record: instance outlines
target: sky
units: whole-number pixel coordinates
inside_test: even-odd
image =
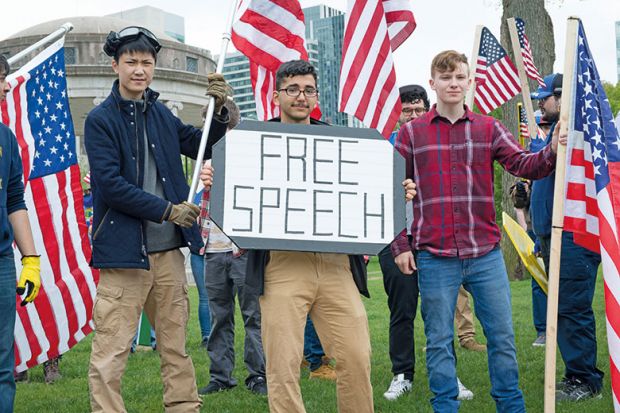
[[[428,86],[429,68],[432,57],[440,51],[447,49],[455,49],[468,55],[472,53],[475,27],[479,24],[485,25],[499,38],[500,34],[501,0],[412,0],[411,4],[417,23],[417,28],[409,38],[394,54],[397,77],[399,85],[414,83]],[[0,19],[0,39],[4,39],[15,33],[42,22],[65,17],[108,14],[149,4],[185,18],[186,43],[208,49],[215,55],[219,53],[222,35],[225,30],[230,0],[109,0],[103,1],[83,0],[55,0],[54,2],[42,1],[30,1],[27,14],[23,12],[22,3],[14,1],[5,2],[0,10],[0,15],[17,17]],[[620,21],[620,0],[549,0],[546,7],[553,21],[556,47],[555,71],[562,71],[567,17],[576,15],[582,19],[594,58],[602,79],[613,83],[617,82],[615,21]],[[301,0],[302,7],[324,4],[346,11],[346,0]]]

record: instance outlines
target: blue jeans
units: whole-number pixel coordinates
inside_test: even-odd
[[[313,371],[321,367],[322,363],[322,358],[325,354],[313,323],[308,315],[304,332],[304,357],[309,364],[310,371]]]
[[[531,282],[532,288],[532,300],[533,320],[536,331],[539,336],[546,333],[546,322],[547,300],[547,296],[538,283],[532,278]]]
[[[205,262],[204,257],[205,256],[191,253],[190,256],[190,262],[193,276],[198,290],[199,298],[198,313],[202,339],[203,343],[206,343],[211,332],[211,320],[208,295],[205,285],[205,279],[204,272]]]
[[[512,321],[510,288],[503,258],[499,249],[495,249],[479,258],[461,259],[457,257],[440,257],[425,251],[420,251],[417,256],[418,275],[421,300],[421,309],[427,341],[427,365],[430,389],[434,394],[431,403],[435,412],[457,412],[459,407],[455,356],[453,350],[454,316],[458,292],[461,283],[473,297],[476,317],[480,320],[487,340],[488,364],[491,386],[491,395],[495,401],[497,412],[516,413],[525,411],[523,396],[518,387],[518,370]]]
[[[15,395],[15,385],[13,373],[14,369],[14,329],[16,313],[16,273],[14,260],[12,250],[7,254],[0,256],[0,313],[2,316],[2,322],[0,322],[0,413],[8,413],[13,412],[13,408]]]

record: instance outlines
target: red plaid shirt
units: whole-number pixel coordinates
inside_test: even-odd
[[[493,161],[498,161],[510,174],[531,179],[539,179],[551,173],[555,166],[555,156],[549,146],[535,154],[523,150],[504,126],[492,117],[476,114],[467,109],[464,115],[454,123],[439,115],[434,106],[428,113],[406,124],[401,128],[395,144],[396,148],[406,160],[406,176],[417,183],[417,194],[413,201],[413,215],[410,244],[405,230],[395,239],[391,246],[394,257],[409,250],[425,250],[440,256],[467,258],[482,256],[494,248],[500,240],[500,231],[495,221]]]

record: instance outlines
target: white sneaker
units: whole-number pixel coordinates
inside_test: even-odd
[[[395,400],[407,392],[410,392],[412,388],[412,382],[405,378],[404,374],[397,374],[393,379],[387,391],[384,393],[384,397],[388,400],[392,401]]]
[[[458,388],[459,390],[457,398],[459,400],[472,400],[474,396],[473,392],[465,387],[462,383],[458,377],[457,378]]]

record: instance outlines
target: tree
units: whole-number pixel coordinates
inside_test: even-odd
[[[606,82],[602,82],[609,101],[611,106],[612,114],[613,112],[614,118],[620,110],[620,81],[616,85]]]
[[[534,60],[542,76],[552,73],[555,59],[555,44],[552,21],[546,9],[544,0],[530,0],[526,1],[514,0],[502,0],[503,12],[501,30],[501,44],[514,61],[514,55],[512,50],[508,26],[506,20],[511,17],[519,17],[523,19],[526,25],[525,30],[531,45]],[[501,246],[503,251],[508,273],[511,278],[519,277],[521,267],[519,259],[506,234],[504,232]],[[519,95],[503,105],[503,122],[515,136],[518,136],[517,102],[522,101],[524,97]],[[515,181],[515,177],[503,171],[501,188],[502,209],[514,217],[514,209],[508,191],[510,187]],[[535,90],[537,86],[536,82],[529,80],[530,90]]]

